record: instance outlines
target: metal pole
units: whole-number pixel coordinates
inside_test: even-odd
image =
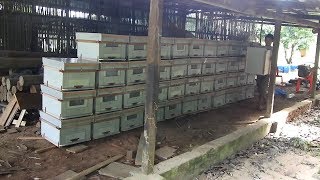
[[[149,24],[148,35],[147,54],[146,87],[146,94],[145,117],[144,132],[145,146],[143,147],[142,160],[142,173],[149,174],[153,173],[155,152],[156,130],[156,111],[158,99],[159,85],[159,72],[160,56],[160,52],[161,48],[160,41],[162,30],[162,10],[163,0],[151,0],[150,3]]]
[[[320,43],[320,29],[318,29],[317,32],[318,32],[317,37],[316,53],[315,56],[315,63],[314,68],[313,81],[311,93],[311,98],[315,98],[316,90],[317,77],[318,73],[319,61]]]
[[[274,99],[275,87],[276,76],[277,66],[278,54],[280,43],[281,22],[282,21],[276,21],[275,26],[274,39],[272,55],[271,67],[270,78],[269,86],[268,90],[267,101],[267,106],[266,113],[265,117],[271,117],[271,116],[273,112]]]

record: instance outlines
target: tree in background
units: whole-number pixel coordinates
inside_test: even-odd
[[[282,26],[281,33],[281,38],[280,40],[284,47],[285,51],[285,57],[286,61],[288,64],[292,64],[293,56],[295,51],[298,50],[304,50],[308,49],[311,43],[313,43],[314,39],[314,34],[313,34],[311,29],[298,27]],[[273,34],[274,32],[274,26],[272,25],[263,25],[261,31],[261,26],[257,26],[256,29],[256,37],[259,41],[260,37],[260,33],[261,33],[262,41],[262,43],[266,34]]]
[[[314,40],[312,30],[310,29],[298,27],[283,26],[281,30],[281,40],[280,40],[283,45],[285,49],[285,58],[288,64],[292,64],[292,58],[295,50],[304,50],[308,49],[310,45]]]

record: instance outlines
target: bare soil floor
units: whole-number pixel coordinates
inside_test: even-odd
[[[85,169],[105,160],[109,157],[120,154],[125,155],[128,150],[136,151],[142,128],[137,129],[119,134],[114,136],[85,143],[90,148],[83,152],[75,154],[71,154],[66,152],[65,148],[56,148],[40,154],[34,153],[34,150],[51,146],[51,144],[45,140],[18,140],[17,137],[30,136],[39,136],[34,133],[40,130],[33,125],[17,129],[21,132],[10,134],[8,132],[0,133],[0,169],[5,169],[9,166],[16,168],[24,168],[7,175],[0,175],[0,179],[32,179],[36,178],[45,179],[58,175],[68,170],[79,172]],[[180,154],[205,143],[225,135],[240,128],[256,121],[264,113],[257,110],[257,99],[252,99],[230,105],[226,105],[225,107],[208,112],[204,112],[196,115],[190,115],[183,118],[168,120],[158,124],[157,148],[167,145],[178,149],[177,154]],[[275,112],[291,106],[300,101],[306,99],[306,94],[299,94],[291,99],[276,97],[275,104]],[[109,179],[111,178],[99,176],[95,172],[88,179]],[[124,157],[120,162],[126,162]],[[133,162],[127,162],[125,163],[133,164]]]
[[[280,135],[275,136],[271,134],[269,136],[253,145],[252,147],[239,153],[219,164],[214,166],[196,179],[201,180],[211,180],[215,179],[228,180],[253,180],[260,179],[264,180],[283,179],[320,180],[320,108],[317,107],[309,112],[296,118],[294,122],[289,123],[285,125]]]

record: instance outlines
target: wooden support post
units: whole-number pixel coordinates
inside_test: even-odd
[[[273,112],[274,99],[275,87],[276,76],[277,66],[278,54],[280,43],[281,22],[282,21],[276,21],[275,26],[274,38],[272,56],[270,78],[269,86],[268,90],[267,101],[267,106],[266,113],[265,117],[271,117],[271,116]]]
[[[316,92],[317,77],[318,73],[319,62],[320,42],[320,29],[318,29],[317,32],[318,32],[317,37],[317,43],[316,48],[315,61],[314,68],[313,81],[311,93],[311,98],[315,98]]]
[[[160,52],[161,47],[160,40],[162,32],[162,16],[163,0],[151,0],[150,5],[148,37],[147,52],[147,68],[146,72],[147,76],[146,83],[146,94],[145,117],[144,133],[145,141],[145,146],[143,147],[142,160],[142,173],[149,174],[153,173],[155,152],[156,130],[156,111],[158,99],[159,87],[159,76]]]

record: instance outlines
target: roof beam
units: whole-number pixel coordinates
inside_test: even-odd
[[[319,23],[317,23],[310,21],[293,17],[288,15],[282,14],[277,14],[273,12],[260,12],[255,10],[253,4],[244,2],[246,1],[230,0],[195,0],[193,1],[199,2],[210,5],[226,9],[243,14],[244,14],[257,17],[264,17],[273,19],[286,22],[289,22],[314,28],[318,29],[320,27]]]

